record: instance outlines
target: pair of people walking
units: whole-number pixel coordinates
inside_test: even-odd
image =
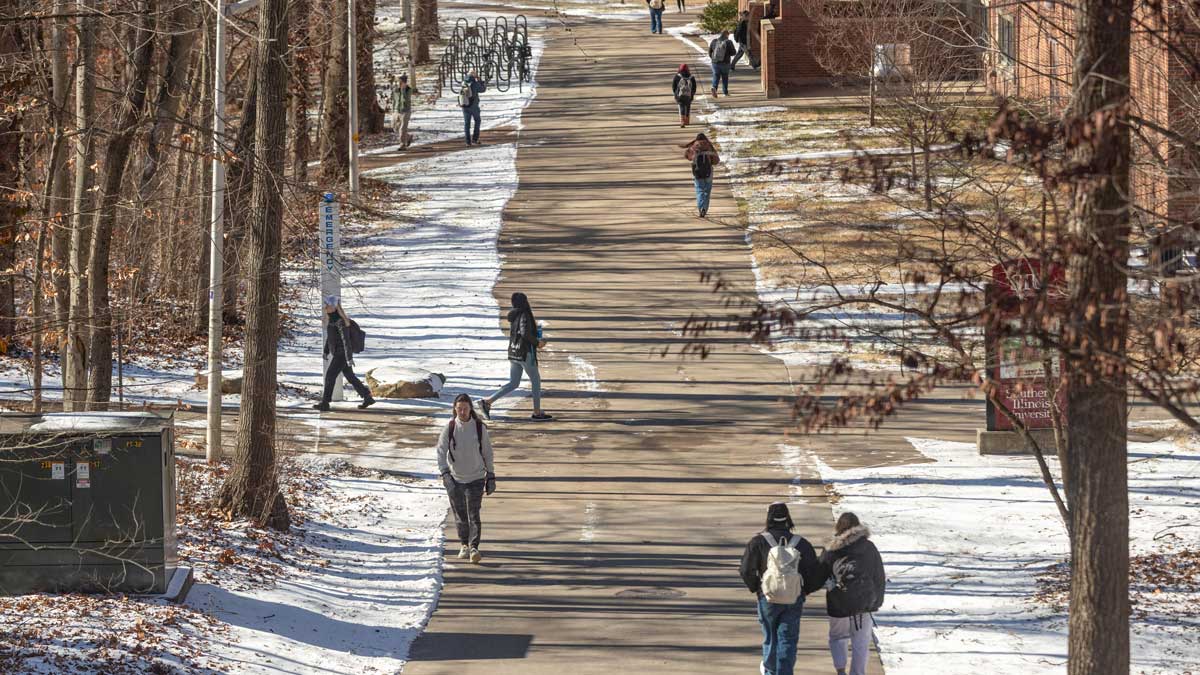
[[[826,605],[829,622],[828,642],[834,667],[838,675],[865,675],[873,627],[873,615],[883,604],[886,580],[882,559],[877,549],[869,539],[869,531],[852,512],[842,513],[835,525],[835,533],[820,558],[807,540],[793,532],[794,525],[786,504],[780,502],[769,505],[766,528],[748,542],[741,561],[740,574],[747,588],[757,596],[758,618],[763,631],[761,673],[765,675],[793,675],[803,606],[807,596],[823,587],[827,590]]]

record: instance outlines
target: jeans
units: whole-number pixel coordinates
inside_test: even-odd
[[[712,175],[706,178],[694,178],[694,182],[696,193],[697,210],[703,215],[708,211],[713,181]]]
[[[758,618],[763,631],[763,664],[767,673],[771,675],[792,675],[796,659],[800,623],[804,601],[802,597],[791,605],[777,605],[768,603],[766,599],[760,595],[758,599]]]
[[[460,483],[451,478],[453,485],[448,492],[456,525],[458,538],[461,543],[472,548],[479,548],[481,536],[480,514],[486,479],[482,479],[468,483]]]
[[[533,401],[535,410],[541,410],[541,386],[540,375],[535,351],[531,349],[523,362],[510,361],[510,381],[493,394],[488,400],[492,403],[516,390],[520,383],[523,372],[528,376],[532,390]]]
[[[662,16],[665,9],[658,9],[650,8],[651,26],[651,33],[663,33],[662,22]]]
[[[849,643],[851,654],[849,675],[865,675],[869,656],[869,649],[874,624],[871,614],[861,614],[854,617],[839,618],[829,617],[829,645],[835,670],[845,670],[847,663],[847,648]]]
[[[718,84],[722,84],[723,94],[728,96],[728,84],[730,69],[730,65],[721,63],[712,63],[712,89],[715,90],[718,88]]]
[[[478,142],[480,133],[481,117],[481,109],[477,106],[462,108],[464,117],[464,131],[466,143],[469,145],[473,142]],[[474,123],[474,132],[472,133],[471,123],[473,119]]]
[[[333,355],[324,374],[324,386],[321,402],[327,404],[332,400],[333,391],[339,374],[343,375],[347,381],[351,384],[360,397],[365,400],[371,398],[370,390],[354,375],[352,366],[344,356]]]
[[[684,117],[690,116],[690,112],[693,99],[691,98],[687,98],[685,99],[677,99],[677,103],[680,115]]]

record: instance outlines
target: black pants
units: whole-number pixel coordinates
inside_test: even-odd
[[[485,486],[485,478],[468,483],[460,483],[451,478],[452,486],[449,492],[449,496],[456,524],[458,537],[460,542],[473,548],[478,548],[481,536],[480,512]]]
[[[344,356],[335,354],[331,359],[328,367],[325,372],[322,402],[328,404],[332,399],[333,391],[338,374],[343,375],[347,381],[351,384],[360,397],[365,400],[370,398],[370,391],[356,376],[351,365]]]

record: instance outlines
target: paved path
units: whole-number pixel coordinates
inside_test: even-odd
[[[505,265],[496,293],[503,306],[515,289],[528,293],[552,343],[542,365],[555,423],[526,422],[527,406],[513,420],[496,422],[500,492],[484,502],[484,565],[472,567],[448,557],[442,598],[425,634],[415,643],[406,674],[757,673],[759,634],[751,595],[740,585],[736,566],[746,539],[761,528],[767,504],[780,498],[807,500],[793,513],[804,534],[817,543],[826,537],[832,521],[816,473],[806,468],[800,478],[778,463],[788,421],[788,376],[778,361],[729,341],[707,359],[680,358],[681,328],[690,314],[719,310],[718,300],[699,276],[711,269],[753,288],[749,252],[741,233],[720,223],[736,221],[736,206],[726,183],[718,181],[709,222],[695,218],[690,173],[678,147],[696,132],[678,128],[669,95],[671,73],[694,53],[668,35],[651,37],[641,23],[575,23],[572,32],[551,31],[538,77],[539,93],[523,119],[519,153],[520,189],[508,207],[500,243]],[[829,673],[822,599],[816,597],[803,627],[800,673]],[[581,358],[595,370],[595,383],[577,376]]]

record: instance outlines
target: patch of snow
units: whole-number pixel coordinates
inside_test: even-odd
[[[583,358],[576,355],[570,355],[569,361],[574,370],[577,384],[585,391],[594,392],[602,391],[597,379],[595,367]]]

